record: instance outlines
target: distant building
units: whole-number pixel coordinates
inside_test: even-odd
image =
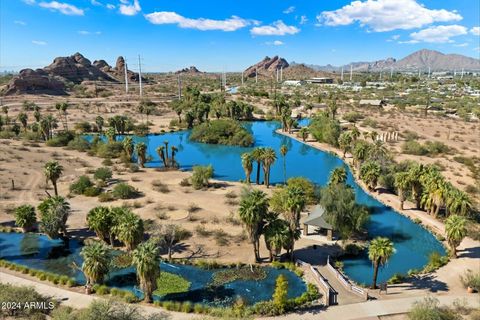
[[[303,80],[287,80],[283,82],[283,85],[288,86],[300,86],[305,84],[306,82]]]
[[[359,103],[360,106],[367,106],[382,107],[386,105],[386,101],[384,100],[373,100],[362,99]]]
[[[306,81],[309,83],[316,84],[333,84],[334,80],[333,78],[321,77],[314,77],[316,78],[312,78]]]

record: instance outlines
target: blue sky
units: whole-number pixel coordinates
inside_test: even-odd
[[[91,60],[104,59],[113,65],[117,56],[124,55],[133,70],[140,53],[145,71],[172,71],[191,65],[207,71],[239,71],[266,56],[280,55],[290,61],[318,64],[342,65],[354,61],[367,61],[389,57],[401,58],[418,49],[427,48],[449,53],[457,53],[480,58],[480,0],[424,0],[362,0],[358,1],[314,0],[222,0],[56,0],[0,0],[0,70],[17,70],[28,67],[39,67],[49,64],[57,56],[70,55],[78,51]]]

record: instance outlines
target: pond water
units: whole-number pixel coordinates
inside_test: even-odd
[[[253,304],[260,301],[270,300],[274,291],[276,278],[282,273],[287,279],[289,284],[288,297],[293,298],[299,296],[307,289],[303,280],[290,271],[282,269],[266,268],[266,278],[260,281],[246,280],[238,280],[212,289],[209,285],[215,272],[221,270],[204,270],[193,266],[163,263],[160,266],[161,270],[182,276],[191,283],[190,289],[187,293],[171,294],[162,297],[154,296],[156,300],[164,300],[187,301],[219,306],[231,305],[239,296],[243,298],[247,304]],[[82,263],[82,259],[80,255],[82,244],[72,238],[65,245],[62,240],[51,240],[46,235],[14,233],[0,233],[0,258],[35,269],[46,271],[75,278],[78,284],[85,284],[84,274],[71,265],[75,264],[80,267]],[[136,289],[136,275],[133,267],[119,270],[112,271],[105,282],[109,286],[131,291],[141,298],[142,293]]]
[[[266,122],[248,122],[244,125],[255,137],[254,147],[248,148],[232,146],[213,145],[189,141],[189,131],[185,131],[133,138],[137,142],[142,141],[147,144],[147,151],[152,160],[145,165],[149,167],[157,167],[162,165],[155,149],[165,141],[179,149],[176,158],[180,165],[181,169],[190,170],[195,165],[212,165],[214,169],[214,175],[216,179],[231,181],[238,181],[246,178],[240,160],[241,154],[259,146],[269,146],[276,150],[278,159],[272,167],[271,178],[271,183],[283,183],[283,160],[279,152],[280,146],[284,144],[289,148],[286,157],[286,177],[302,176],[308,178],[318,185],[324,186],[328,181],[331,171],[337,167],[345,165],[343,161],[335,155],[318,150],[305,144],[275,132],[279,127],[279,123],[268,121]],[[396,252],[387,265],[379,270],[378,281],[386,281],[395,273],[406,273],[411,269],[421,268],[427,263],[429,254],[435,251],[443,255],[446,251],[439,241],[429,232],[409,219],[383,204],[365,192],[354,180],[351,172],[347,167],[348,178],[347,182],[354,187],[358,203],[369,206],[372,210],[370,221],[367,226],[369,237],[384,236],[393,240]],[[370,284],[374,271],[366,253],[357,257],[344,260],[344,270],[349,277],[359,283]],[[252,181],[255,176],[255,166],[252,175]],[[306,125],[305,119],[300,125]]]

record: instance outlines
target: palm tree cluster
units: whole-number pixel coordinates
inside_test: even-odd
[[[56,239],[60,237],[67,237],[67,233],[66,226],[68,217],[70,213],[70,204],[63,197],[57,196],[49,197],[44,200],[39,204],[37,208],[40,214],[40,224],[39,222],[40,230],[43,232],[49,237],[53,239]]]
[[[165,140],[164,145],[160,145],[160,146],[156,148],[156,151],[163,164],[164,168],[176,168],[180,167],[175,157],[176,153],[178,152],[178,148],[176,146],[172,146],[170,147],[171,151],[169,156],[169,151],[168,144],[169,146],[169,141]]]
[[[405,200],[410,199],[415,202],[417,209],[423,209],[436,218],[442,211],[447,218],[450,214],[469,215],[472,211],[473,205],[469,195],[455,187],[442,176],[438,168],[433,165],[423,165],[415,162],[407,161],[399,163],[395,162],[382,141],[376,139],[376,132],[364,132],[364,139],[370,138],[372,142],[360,139],[360,133],[355,126],[352,130],[344,132],[340,135],[339,144],[345,154],[351,151],[354,165],[360,179],[364,181],[369,189],[373,191],[379,186],[387,190],[396,192],[400,199],[400,208],[403,209]]]
[[[241,198],[239,209],[239,215],[249,239],[254,249],[255,260],[259,261],[261,258],[259,253],[260,239],[263,234],[266,246],[269,251],[270,261],[277,259],[283,248],[293,261],[294,242],[299,239],[300,235],[299,224],[300,214],[304,209],[307,202],[307,198],[303,189],[298,186],[290,186],[288,185],[275,190],[271,199],[268,199],[266,194],[262,191],[254,189],[252,190],[245,190]],[[279,218],[283,215],[283,219]]]
[[[401,206],[403,209],[403,203],[409,196],[416,204],[417,209],[423,209],[436,218],[442,211],[446,217],[454,214],[466,216],[471,213],[473,205],[469,196],[464,192],[455,187],[443,177],[436,166],[412,163],[408,163],[403,170],[396,173],[394,184],[401,201]]]
[[[271,168],[274,163],[277,159],[277,155],[274,149],[270,147],[257,147],[252,151],[248,153],[244,153],[241,157],[242,165],[244,169],[246,177],[246,182],[250,183],[251,179],[250,176],[251,176],[254,163],[256,163],[256,184],[260,184],[260,174],[261,167],[263,170],[264,183],[268,189],[270,185],[270,178]]]
[[[143,239],[144,235],[144,227],[143,220],[126,207],[107,207],[99,206],[90,210],[87,215],[87,226],[96,233],[97,237],[103,242],[113,246],[115,239],[117,239],[122,242],[129,251],[133,250]]]
[[[226,102],[224,93],[216,94],[209,94],[201,93],[196,87],[187,87],[184,92],[183,96],[179,99],[172,101],[170,106],[177,114],[179,124],[185,123],[188,128],[192,128],[195,123],[203,123],[209,119],[210,114],[212,114],[218,119],[224,117],[236,120],[253,120],[253,115],[254,107],[246,102],[240,100],[230,101]]]

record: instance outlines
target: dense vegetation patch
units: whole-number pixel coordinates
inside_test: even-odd
[[[428,141],[423,144],[413,140],[404,142],[402,146],[402,152],[407,154],[433,156],[441,154],[447,153],[451,150],[448,146],[441,142],[435,141]]]
[[[251,269],[247,267],[243,267],[238,269],[229,269],[216,272],[213,276],[211,284],[214,286],[220,286],[238,280],[251,280],[258,281],[262,280],[266,278],[267,274],[264,268],[253,268]]]
[[[186,292],[190,289],[191,282],[182,277],[182,276],[167,272],[162,271],[157,279],[157,290],[154,291],[153,294],[159,296],[164,296],[169,294]]]
[[[217,120],[206,122],[194,127],[189,138],[194,141],[212,144],[234,145],[247,147],[252,145],[254,141],[252,134],[250,133],[237,122],[233,120],[221,119],[222,120]]]

